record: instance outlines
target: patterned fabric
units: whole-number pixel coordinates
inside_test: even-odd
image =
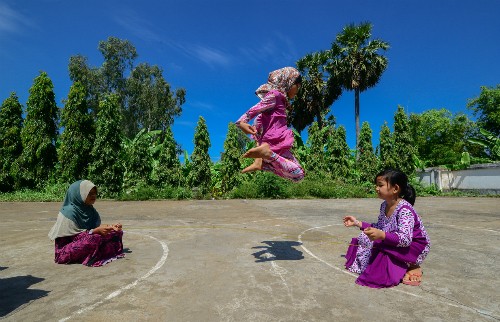
[[[273,71],[269,74],[268,81],[267,83],[262,85],[255,91],[256,95],[262,99],[269,91],[273,90],[277,90],[283,94],[286,98],[287,93],[294,84],[300,74],[296,68],[290,67],[285,67],[280,69]]]
[[[236,124],[242,122],[247,123],[254,118],[254,125],[257,131],[253,138],[257,141],[258,145],[265,143],[269,144],[271,150],[275,153],[270,160],[264,160],[262,170],[266,171],[270,171],[281,177],[297,182],[304,178],[304,171],[297,160],[290,151],[294,142],[293,132],[288,128],[286,112],[286,98],[279,90],[270,90],[260,102],[252,107],[237,120]]]
[[[104,236],[97,234],[90,234],[86,231],[74,236],[62,237],[55,239],[55,262],[59,264],[63,264],[80,263],[87,266],[97,267],[102,266],[118,258],[124,257],[122,239],[123,231],[114,231]]]
[[[364,274],[370,267],[370,271],[374,271],[376,266],[388,265],[385,274],[391,271],[395,274],[389,281],[378,284],[372,281],[366,282],[355,281],[359,284],[374,287],[385,287],[397,285],[400,280],[399,275],[405,273],[409,264],[416,264],[420,265],[426,257],[430,249],[430,240],[421,219],[410,204],[405,200],[401,200],[397,206],[393,214],[388,218],[385,214],[385,210],[387,205],[385,201],[381,205],[377,223],[371,224],[363,223],[362,229],[369,227],[374,227],[386,232],[386,240],[373,242],[362,232],[358,237],[353,239],[346,255],[347,262],[345,267],[353,273]],[[374,264],[382,254],[388,255],[387,260],[383,263]],[[380,274],[379,271],[373,274]]]

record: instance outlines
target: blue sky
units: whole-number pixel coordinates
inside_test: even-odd
[[[229,122],[234,121],[258,100],[253,91],[265,81],[270,71],[286,66],[294,66],[296,61],[308,53],[328,49],[337,34],[348,24],[368,21],[373,24],[373,37],[387,41],[391,47],[385,54],[389,60],[388,68],[377,86],[361,94],[360,119],[369,122],[373,131],[374,146],[378,141],[380,127],[386,121],[392,126],[394,113],[400,104],[407,112],[419,113],[434,108],[446,108],[454,112],[471,113],[466,109],[467,100],[479,95],[481,86],[493,87],[500,83],[500,0],[425,0],[417,1],[395,0],[363,0],[353,1],[319,0],[302,1],[294,0],[241,1],[235,0],[171,0],[155,1],[109,0],[105,1],[29,0],[0,0],[0,99],[2,103],[14,90],[25,107],[32,81],[42,71],[46,71],[53,82],[58,106],[62,106],[71,85],[67,68],[70,56],[80,54],[87,57],[90,65],[101,66],[103,59],[97,48],[99,42],[111,36],[129,40],[136,48],[139,55],[135,63],[144,62],[162,67],[165,78],[173,88],[185,87],[187,94],[182,115],[176,119],[173,128],[175,140],[191,155],[193,148],[194,129],[200,115],[206,119],[212,145],[209,152],[213,160],[219,159]],[[354,94],[346,91],[331,109],[338,123],[346,127],[348,143],[352,148],[355,144],[354,115]]]

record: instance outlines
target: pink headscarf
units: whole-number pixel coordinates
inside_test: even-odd
[[[277,90],[284,94],[285,97],[287,97],[287,93],[294,84],[297,79],[300,75],[299,71],[292,67],[285,67],[280,69],[273,71],[269,74],[268,81],[267,83],[260,86],[256,91],[256,95],[262,99],[269,91],[273,90]]]

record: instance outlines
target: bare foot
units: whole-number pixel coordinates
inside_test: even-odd
[[[414,266],[410,266],[407,271],[404,277],[402,282],[405,284],[414,286],[418,286],[421,284],[422,280],[422,274],[423,274],[421,269],[420,266],[416,265]]]
[[[246,152],[243,156],[243,157],[248,158],[255,158],[255,159],[259,158],[268,159],[272,156],[272,152],[270,149],[269,144],[265,143],[264,143],[259,146],[251,149]]]
[[[262,170],[262,158],[256,158],[254,162],[249,166],[245,168],[240,172],[242,173],[252,172],[255,171]]]

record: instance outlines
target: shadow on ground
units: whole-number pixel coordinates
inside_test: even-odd
[[[259,251],[252,254],[255,258],[257,258],[256,262],[262,262],[278,260],[300,260],[304,258],[303,253],[295,248],[293,248],[302,244],[296,241],[264,241],[261,243],[269,245],[267,246],[257,246],[252,249],[263,249]]]
[[[25,276],[19,276],[0,279],[0,319],[40,298],[47,296],[49,291],[33,289],[29,289],[29,287],[44,280],[45,279],[30,275]],[[1,267],[2,270],[7,268]]]

